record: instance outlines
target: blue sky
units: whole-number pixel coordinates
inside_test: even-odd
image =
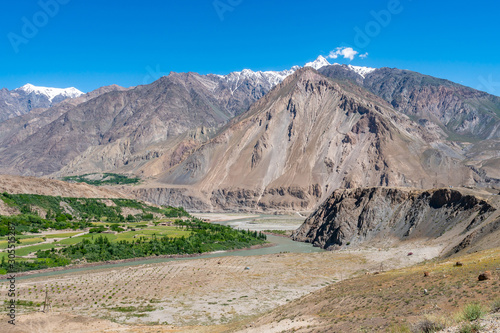
[[[496,94],[500,96],[500,29],[498,24],[500,4],[492,0],[434,2],[421,0],[284,1],[254,0],[143,1],[48,0],[32,1],[4,1],[0,17],[0,86],[13,89],[27,83],[44,86],[66,87],[73,86],[85,92],[110,84],[117,84],[126,87],[150,82],[171,71],[224,74],[245,68],[256,70],[281,70],[313,60],[320,54],[325,56],[338,47],[351,47],[358,53],[352,60],[339,57],[330,61],[363,66],[404,68],[447,79]],[[358,56],[368,53],[366,59]]]

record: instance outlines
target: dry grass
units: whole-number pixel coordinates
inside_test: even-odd
[[[464,264],[461,268],[453,266],[457,259],[436,261],[420,264],[410,268],[401,269],[370,276],[362,276],[327,287],[284,306],[259,319],[256,325],[265,325],[271,323],[278,323],[286,319],[297,320],[304,318],[316,317],[315,327],[297,329],[295,332],[322,332],[326,331],[345,332],[365,331],[370,332],[402,332],[425,322],[426,326],[448,326],[455,322],[455,317],[462,308],[461,316],[471,319],[479,313],[475,306],[465,306],[472,303],[490,305],[500,294],[499,270],[500,266],[500,249],[494,249],[463,256],[458,259]],[[478,274],[487,270],[494,272],[492,280],[478,282]],[[424,271],[430,272],[429,277],[424,277]]]
[[[360,254],[338,253],[286,254],[251,257],[230,257],[184,261],[100,270],[18,281],[22,299],[40,302],[45,285],[49,286],[56,305],[55,310],[73,315],[80,314],[90,317],[98,317],[132,325],[120,328],[120,332],[169,332],[178,327],[180,332],[280,332],[284,331],[305,332],[408,332],[426,321],[443,326],[457,325],[455,318],[466,305],[474,302],[491,307],[500,296],[499,268],[500,264],[500,248],[446,260],[425,262],[412,267],[366,275],[364,269],[377,264]],[[493,280],[479,282],[477,278],[480,273],[487,270],[493,272]],[[349,273],[358,272],[357,277],[339,282],[342,275],[345,280]],[[142,312],[115,311],[118,309],[147,309]],[[110,321],[101,320],[103,327],[115,325]],[[460,267],[454,266],[457,260],[464,264]],[[263,316],[264,311],[272,311]],[[30,318],[31,314],[20,318]]]

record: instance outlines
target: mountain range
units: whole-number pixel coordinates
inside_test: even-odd
[[[31,84],[27,84],[11,91],[5,88],[0,90],[0,123],[10,118],[28,113],[34,109],[47,109],[68,98],[75,98],[84,94],[74,87],[64,89],[58,88],[39,87]]]
[[[183,205],[188,208],[202,210],[311,210],[337,189],[364,186],[407,186],[423,188],[454,185],[479,186],[497,186],[500,181],[500,98],[448,81],[406,70],[331,64],[322,56],[315,61],[280,72],[256,72],[249,70],[222,75],[189,73],[171,73],[148,85],[126,88],[116,86],[104,87],[84,95],[74,96],[56,104],[20,112],[12,108],[9,114],[17,116],[0,122],[0,173],[54,177],[108,171],[141,176],[142,185],[125,189],[139,197],[160,204]]]

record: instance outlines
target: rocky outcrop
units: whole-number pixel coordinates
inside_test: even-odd
[[[497,216],[498,208],[492,205],[486,200],[460,190],[450,189],[424,190],[396,188],[373,187],[341,190],[335,191],[304,223],[292,236],[294,240],[307,242],[326,249],[336,249],[363,244],[389,244],[405,240],[446,238],[451,234],[450,244],[462,244],[457,251],[462,250],[474,243],[476,233],[485,234],[484,225],[490,225],[488,232],[496,232],[500,230],[497,225],[489,223]]]
[[[199,194],[198,195],[191,192],[188,189],[180,188],[151,187],[153,188],[131,188],[125,189],[126,192],[131,194],[136,198],[155,204],[168,206],[181,207],[188,209],[192,212],[203,211],[210,211],[211,207],[210,204],[203,200]]]
[[[146,188],[132,188],[124,190],[139,199],[160,205],[181,206],[191,211],[204,211],[221,212],[225,211],[240,212],[284,212],[308,210],[315,206],[322,194],[320,184],[315,184],[307,188],[293,187],[283,187],[267,189],[263,190],[259,189],[254,190],[242,188],[224,188],[216,189],[209,193],[203,193],[192,188],[173,187],[158,187],[150,186]]]
[[[331,78],[354,82],[388,102],[397,111],[407,115],[420,124],[430,132],[442,130],[449,140],[461,142],[468,160],[466,164],[480,177],[475,177],[476,184],[486,187],[500,184],[500,159],[498,155],[500,144],[500,97],[470,88],[456,83],[407,70],[402,70],[394,68],[380,68],[372,71],[363,77],[341,66],[327,66],[320,69],[322,74]]]

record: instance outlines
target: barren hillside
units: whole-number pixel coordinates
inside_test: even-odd
[[[115,190],[102,187],[97,187],[82,183],[78,183],[74,184],[66,182],[44,178],[29,177],[6,175],[0,175],[0,192],[6,192],[12,194],[35,194],[55,196],[72,197],[99,198],[127,198],[128,196]]]

